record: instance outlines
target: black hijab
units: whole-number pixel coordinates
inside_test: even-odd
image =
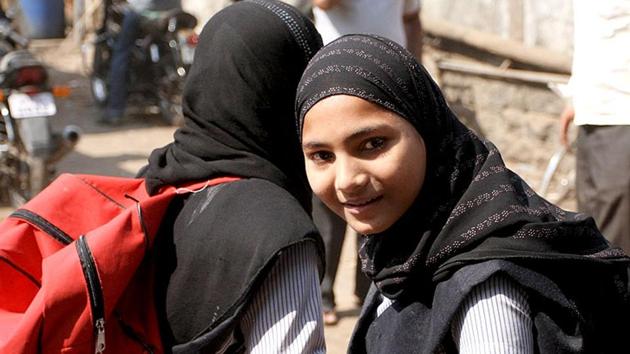
[[[492,143],[482,140],[462,124],[448,107],[440,90],[423,67],[401,46],[382,37],[366,35],[349,35],[332,42],[317,53],[305,71],[299,85],[296,103],[297,127],[300,132],[306,112],[322,98],[339,94],[356,96],[380,105],[398,114],[411,123],[423,137],[427,151],[427,174],[422,190],[413,205],[394,225],[381,234],[368,235],[360,253],[363,270],[386,297],[397,298],[410,287],[422,287],[421,291],[431,291],[432,285],[463,265],[488,259],[537,260],[567,260],[604,262],[628,260],[618,248],[611,248],[596,228],[592,218],[562,210],[539,196],[518,176],[506,167],[499,152]]]
[[[292,7],[278,1],[252,0],[235,3],[212,17],[201,33],[194,60],[183,94],[184,126],[174,133],[174,142],[151,153],[148,164],[140,173],[146,180],[149,193],[154,194],[163,186],[223,176],[255,177],[270,181],[288,190],[306,207],[310,204],[309,191],[303,168],[303,158],[293,128],[293,101],[300,76],[308,61],[321,46],[321,39],[311,22]]]

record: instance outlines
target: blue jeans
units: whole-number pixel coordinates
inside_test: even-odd
[[[141,15],[130,9],[124,15],[121,31],[116,40],[113,50],[108,80],[109,84],[109,96],[107,106],[107,115],[110,117],[119,117],[123,115],[126,105],[129,89],[129,66],[131,50],[138,35]]]

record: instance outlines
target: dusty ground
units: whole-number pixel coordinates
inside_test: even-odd
[[[139,168],[146,163],[146,159],[151,150],[171,141],[174,128],[165,125],[156,117],[138,115],[129,117],[121,126],[113,128],[98,126],[95,121],[100,111],[93,105],[88,81],[82,64],[80,50],[70,42],[55,40],[40,40],[33,43],[32,49],[49,67],[53,84],[68,84],[73,87],[72,94],[69,98],[57,101],[58,113],[54,120],[54,125],[60,129],[66,124],[74,124],[80,127],[83,132],[81,140],[74,151],[65,157],[57,166],[58,173],[68,172],[124,176],[133,176]],[[355,242],[348,240],[345,245],[336,285],[336,291],[341,319],[338,325],[326,328],[326,338],[329,353],[344,353],[358,312],[352,294],[354,260],[353,255]],[[6,206],[0,206],[0,220],[13,210]]]

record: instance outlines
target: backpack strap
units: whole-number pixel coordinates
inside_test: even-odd
[[[168,193],[166,194],[171,194],[171,193],[179,195],[190,193],[197,193],[202,191],[209,187],[224,183],[236,181],[242,179],[241,177],[229,176],[224,177],[220,177],[203,181],[196,181],[182,184],[178,186],[168,186],[161,190],[160,190],[159,194]]]

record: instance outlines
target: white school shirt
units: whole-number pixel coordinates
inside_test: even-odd
[[[318,268],[319,257],[315,246],[310,243],[302,243],[281,253],[279,257],[241,318],[239,328],[243,336],[247,353],[258,354],[280,353],[293,354],[322,354],[326,353]],[[231,337],[217,353],[222,354],[233,344],[235,339]]]
[[[574,12],[574,46],[572,76],[570,81],[569,88],[573,96],[573,104],[575,111],[574,124],[579,125],[630,125],[630,0],[578,0],[573,2]]]
[[[456,314],[451,324],[451,332],[453,340],[460,354],[534,354],[533,323],[530,316],[530,309],[526,293],[505,276],[495,275],[473,289],[463,302]],[[393,301],[380,295],[382,301],[377,308],[377,317],[392,305]]]
[[[392,40],[406,48],[406,36],[402,16],[419,11],[420,0],[342,0],[329,10],[323,10],[315,6],[313,8],[313,13],[315,25],[325,45],[330,42],[345,34],[376,34]]]

